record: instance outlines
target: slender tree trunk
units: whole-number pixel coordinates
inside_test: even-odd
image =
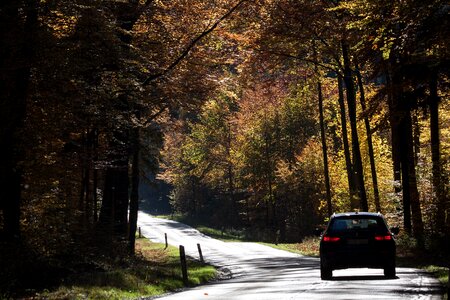
[[[445,226],[445,198],[444,187],[442,177],[442,170],[440,154],[439,110],[439,104],[440,100],[438,95],[437,84],[437,73],[434,72],[430,81],[430,127],[431,141],[432,163],[433,184],[434,192],[434,203],[436,204],[435,223],[437,230],[444,230]]]
[[[360,208],[364,211],[368,211],[368,206],[364,182],[363,170],[360,149],[357,127],[356,102],[355,88],[352,75],[352,71],[350,65],[350,60],[348,50],[348,46],[343,40],[342,45],[342,52],[344,63],[344,81],[346,85],[347,102],[348,106],[349,116],[351,129],[353,162],[354,172],[359,200],[360,204]]]
[[[139,128],[132,128],[132,144],[133,148],[132,161],[131,187],[130,201],[129,222],[129,234],[128,238],[129,242],[129,253],[134,255],[135,251],[135,237],[137,228],[137,224],[139,205],[139,190],[140,174],[139,170],[140,142],[140,132]]]
[[[98,196],[97,192],[98,184],[98,170],[96,169],[94,169],[93,174],[93,220],[95,224],[98,220]]]
[[[192,212],[195,218],[197,218],[198,214],[197,209],[197,200],[196,185],[197,183],[195,177],[191,175],[190,180],[191,180],[192,198],[192,204],[191,206]]]
[[[381,209],[379,193],[376,168],[373,148],[372,135],[369,118],[367,114],[367,110],[366,106],[364,88],[361,74],[359,70],[358,66],[356,66],[356,72],[360,94],[360,101],[364,116],[364,121],[366,130],[368,147],[369,156],[371,169],[371,173],[373,186],[375,207],[378,212],[381,212]]]
[[[326,195],[327,209],[329,217],[333,212],[332,202],[331,195],[331,189],[329,176],[328,155],[326,139],[325,125],[323,109],[323,100],[322,87],[320,79],[320,75],[318,65],[318,60],[317,55],[316,44],[314,40],[314,58],[316,62],[315,65],[315,71],[317,78],[317,90],[319,109],[319,119],[321,135],[322,151],[323,156],[324,176]]]
[[[237,225],[238,221],[238,212],[237,205],[235,199],[234,182],[234,178],[232,166],[230,162],[228,162],[227,170],[228,176],[228,186],[232,211],[232,215],[231,217],[233,225]]]
[[[408,153],[409,153],[409,144],[412,148],[412,140],[409,139],[408,130],[407,118],[406,116],[410,114],[409,109],[405,107],[405,102],[402,98],[402,78],[398,63],[395,61],[389,65],[389,73],[388,79],[392,78],[392,81],[388,81],[390,95],[389,108],[390,119],[392,131],[392,146],[394,170],[394,178],[396,181],[396,192],[401,188],[402,194],[404,229],[410,236],[412,232],[411,215],[411,200],[410,189]],[[397,185],[397,179],[401,177],[401,186]],[[411,128],[409,123],[409,125],[409,131]]]
[[[321,134],[322,148],[324,168],[324,177],[325,181],[326,197],[328,214],[330,217],[333,211],[331,197],[331,192],[329,176],[328,158],[327,151],[327,147],[325,130],[325,126],[323,110],[323,99],[321,82],[318,80],[317,87],[318,94],[319,110],[320,126]]]
[[[411,192],[409,176],[409,158],[407,154],[409,152],[409,148],[408,144],[412,144],[408,138],[407,129],[408,123],[407,125],[404,117],[400,121],[398,125],[399,141],[399,152],[403,153],[405,154],[400,156],[401,169],[402,185],[402,190],[404,222],[404,228],[407,233],[410,234],[412,233],[411,218]]]
[[[405,110],[402,118],[400,127],[401,129],[401,152],[407,154],[401,156],[402,179],[404,202],[409,202],[411,209],[412,226],[414,237],[418,239],[420,245],[422,245],[423,239],[423,224],[417,183],[414,157],[413,140],[413,135],[411,113],[407,110]],[[409,199],[404,198],[409,196]]]
[[[271,138],[267,128],[269,126],[266,115],[264,117],[264,153],[265,157],[264,158],[266,166],[266,176],[269,196],[267,202],[266,214],[267,216],[267,226],[273,225],[275,220],[270,218],[270,209],[273,208],[273,203],[274,199],[273,194],[273,182],[272,173],[273,171],[271,158],[272,154],[271,148],[272,142],[272,138]],[[274,216],[274,212],[272,212],[272,217]]]
[[[98,220],[98,197],[97,193],[98,183],[98,169],[96,165],[98,161],[98,129],[94,129],[93,151],[94,155],[93,158],[94,162],[92,163],[94,164],[93,169],[93,220],[95,224]]]
[[[420,127],[417,115],[418,113],[419,112],[416,111],[412,112],[412,124],[413,140],[414,160],[416,167],[419,163],[420,147]]]
[[[269,220],[269,224],[273,224],[275,222],[274,218],[276,212],[272,211],[272,220],[270,220],[270,216],[269,211],[270,213],[270,208],[273,208],[274,197],[273,196],[273,190],[272,173],[271,162],[269,144],[270,143],[266,138],[266,152],[265,150],[266,157],[266,161],[268,169],[267,176],[267,180],[269,196],[267,207],[267,210],[269,215],[268,220]]]
[[[399,139],[400,139],[398,127],[399,126],[398,105],[399,89],[398,83],[397,81],[395,87],[391,79],[391,71],[389,66],[386,71],[386,76],[387,94],[389,110],[389,118],[391,130],[391,144],[393,167],[393,173],[394,183],[393,185],[395,194],[399,194],[401,191],[401,169],[400,154],[399,150],[400,148]],[[395,76],[394,77],[394,81],[396,81]]]
[[[92,134],[88,128],[87,130],[83,132],[83,136],[82,140],[83,142],[83,146],[81,156],[81,183],[80,196],[78,205],[78,209],[83,212],[83,214],[86,219],[86,222],[89,218],[90,212],[88,211],[89,207],[90,195],[90,173],[91,169],[90,169],[92,157],[91,153],[92,141]]]
[[[86,222],[89,222],[90,217],[92,213],[91,214],[90,207],[91,191],[90,187],[91,179],[91,173],[90,164],[88,164],[85,170],[85,185],[84,189],[85,191],[84,208],[83,208],[85,219],[86,217]]]
[[[346,109],[344,99],[343,80],[342,76],[338,75],[338,90],[339,94],[338,101],[339,103],[342,128],[342,137],[346,167],[348,183],[350,196],[350,207],[354,208],[358,207],[355,182],[353,169],[353,165],[351,160],[351,156],[348,142],[347,121]]]
[[[232,210],[232,217],[231,215],[233,225],[238,225],[239,221],[239,215],[235,194],[235,188],[233,166],[231,159],[232,136],[231,124],[228,124],[227,127],[226,153],[227,155],[227,166],[228,182],[228,186],[231,204]]]

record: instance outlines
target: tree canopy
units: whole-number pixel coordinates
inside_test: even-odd
[[[244,228],[251,239],[299,241],[325,223],[330,213],[352,210],[382,211],[391,224],[400,226],[424,248],[431,244],[426,241],[444,242],[450,231],[450,190],[449,17],[450,6],[443,1],[402,1],[346,0],[326,1],[258,0],[170,1],[166,0],[50,1],[3,1],[0,6],[0,228],[2,243],[28,245],[40,257],[50,261],[70,257],[73,262],[111,251],[118,255],[133,254],[139,204],[146,200],[139,195],[140,185],[167,186],[172,211],[189,215],[219,228]]]

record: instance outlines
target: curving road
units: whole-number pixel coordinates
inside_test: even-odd
[[[162,297],[157,299],[175,300],[224,299],[250,300],[283,299],[443,299],[442,292],[438,281],[423,271],[410,268],[397,268],[397,279],[386,279],[383,275],[383,270],[373,269],[359,269],[337,270],[333,271],[333,279],[329,281],[320,280],[319,259],[299,255],[254,243],[226,243],[209,237],[186,225],[174,221],[156,218],[143,212],[139,212],[138,224],[141,228],[143,234],[152,241],[164,243],[164,233],[168,233],[168,243],[175,246],[184,245],[186,254],[198,259],[197,243],[200,243],[205,261],[220,268],[230,279],[212,283]]]

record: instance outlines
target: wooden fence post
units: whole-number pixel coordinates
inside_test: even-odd
[[[200,260],[203,264],[204,262],[204,260],[200,244],[198,242],[197,245],[198,250],[199,254]]]
[[[139,227],[138,230],[139,238],[142,238],[141,227]]]
[[[185,286],[188,286],[188,279],[187,268],[185,252],[184,246],[180,245],[179,247],[180,257],[181,266],[182,270],[183,282]]]
[[[165,233],[165,249],[169,248],[168,247],[168,240],[167,233]]]

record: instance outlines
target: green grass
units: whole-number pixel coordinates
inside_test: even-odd
[[[221,230],[200,225],[195,228],[198,230],[202,233],[216,239],[222,240],[223,241],[234,242],[247,241],[243,237],[243,236],[242,232],[235,230]]]
[[[448,268],[440,266],[432,265],[428,265],[424,267],[425,270],[433,274],[444,286],[448,286],[449,276],[448,278],[449,272]]]
[[[172,220],[186,224],[193,227],[202,233],[213,238],[220,240],[229,242],[233,242],[248,241],[245,237],[244,232],[240,230],[228,229],[218,229],[202,225],[197,222],[192,218],[182,215],[176,214],[171,215],[158,215],[154,217],[167,219]]]
[[[170,246],[166,249],[164,244],[159,244],[153,243],[145,239],[138,239],[136,243],[137,251],[140,255],[132,266],[99,272],[93,272],[82,274],[78,274],[67,279],[65,283],[56,289],[49,291],[46,290],[36,295],[37,298],[54,299],[135,299],[141,297],[146,297],[159,295],[179,289],[184,287],[182,276],[178,249]],[[189,283],[190,287],[210,281],[216,277],[216,270],[211,266],[206,265],[196,261],[188,260],[187,262]]]

